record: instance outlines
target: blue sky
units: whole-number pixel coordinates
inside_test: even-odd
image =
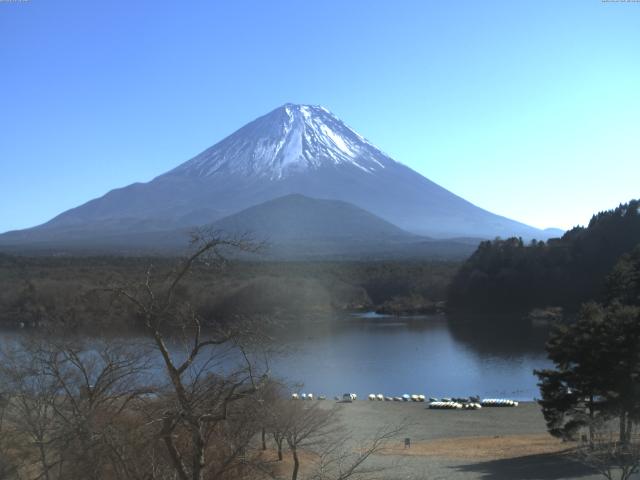
[[[569,227],[587,222],[592,214],[640,195],[640,3],[591,0],[569,1],[327,1],[319,2],[242,0],[226,1],[15,1],[0,1],[0,231],[32,226],[119,186],[150,179],[193,156],[251,120],[287,102],[324,105],[385,152],[457,194],[486,209],[540,227]]]

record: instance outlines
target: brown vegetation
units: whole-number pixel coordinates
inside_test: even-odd
[[[301,318],[316,315],[326,316],[346,311],[374,309],[385,304],[394,305],[401,299],[402,309],[413,311],[444,299],[446,287],[459,265],[452,262],[272,262],[255,263],[239,261],[231,263],[217,264],[211,268],[203,264],[196,263],[181,283],[180,294],[188,296],[206,322],[225,321],[236,316],[268,315],[286,321],[297,321]],[[106,285],[127,285],[144,276],[149,265],[153,263],[155,273],[170,271],[177,260],[169,258],[71,257],[13,257],[0,254],[0,324],[6,326],[40,327],[55,324],[57,329],[63,325],[68,328],[130,328],[132,324],[132,310],[130,305],[115,303],[104,289]]]
[[[398,432],[397,427],[380,430],[367,445],[355,445],[347,435],[340,435],[335,410],[323,408],[319,403],[286,400],[282,388],[269,376],[268,363],[256,361],[266,357],[266,340],[260,333],[263,329],[246,316],[234,316],[231,321],[207,322],[199,295],[193,295],[196,286],[192,274],[207,277],[203,270],[222,261],[222,248],[253,249],[252,244],[213,235],[195,237],[192,252],[172,269],[149,266],[142,278],[116,275],[98,289],[86,289],[74,297],[69,289],[63,302],[47,305],[28,281],[17,314],[31,312],[42,328],[21,345],[7,344],[0,363],[3,389],[0,405],[0,474],[9,479],[52,480],[64,479],[185,480],[282,478],[286,468],[274,466],[290,454],[292,467],[284,476],[296,480],[304,471],[304,478],[346,480],[368,472],[364,462]],[[110,339],[102,342],[95,337],[85,346],[80,337],[66,336],[70,327],[82,326],[83,316],[105,315],[105,324],[113,326],[115,319],[147,333],[145,349],[137,342]],[[269,459],[265,452],[275,446],[280,453],[277,460]],[[58,326],[58,335],[46,335],[49,326]],[[173,341],[184,348],[169,348]]]

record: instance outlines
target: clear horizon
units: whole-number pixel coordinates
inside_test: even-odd
[[[303,4],[287,1],[256,4],[245,0],[219,6],[206,2],[101,2],[60,1],[54,4],[31,1],[0,2],[0,127],[1,131],[0,232],[34,226],[116,188],[147,181],[189,159],[247,123],[287,102],[323,105],[390,156],[481,208],[539,228],[567,228],[588,222],[592,214],[639,197],[640,170],[640,2],[541,1],[525,5],[506,2],[370,2]]]

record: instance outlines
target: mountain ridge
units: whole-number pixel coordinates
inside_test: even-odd
[[[218,235],[222,238],[247,240],[261,246],[258,254],[241,254],[242,258],[253,260],[346,260],[369,259],[373,260],[394,259],[461,259],[467,257],[479,243],[479,239],[455,239],[438,241],[406,232],[365,210],[343,201],[315,199],[298,194],[291,194],[255,205],[198,229]],[[122,232],[103,235],[98,232],[93,237],[81,239],[74,242],[50,240],[32,244],[28,252],[40,254],[66,254],[99,255],[110,252],[116,245],[120,254],[138,256],[142,254],[169,255],[185,249],[193,232],[186,228],[149,232]],[[233,256],[235,252],[226,252]]]
[[[337,200],[315,199],[299,194],[289,194],[248,208],[224,218],[212,224],[213,229],[233,234],[249,233],[261,241],[300,241],[306,238],[327,238],[336,241],[356,238],[360,241],[369,243],[393,240],[408,242],[428,239],[407,232],[365,210],[343,201]]]
[[[209,224],[245,209],[288,194],[301,194],[315,199],[338,200],[352,204],[412,234],[440,238],[462,237],[487,238],[516,236],[541,239],[550,237],[548,233],[477,207],[388,156],[323,107],[286,104],[251,122],[189,160],[145,183],[136,183],[110,191],[101,197],[61,213],[41,226],[0,234],[0,244],[25,244],[44,241],[80,243],[99,234],[105,237],[134,232],[145,235],[169,230],[190,228]]]

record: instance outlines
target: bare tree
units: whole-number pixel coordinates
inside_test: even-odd
[[[19,466],[12,460],[10,453],[16,447],[11,437],[11,432],[7,424],[6,418],[9,405],[9,399],[7,395],[0,393],[0,479],[14,478]]]
[[[156,351],[160,354],[167,377],[171,398],[161,416],[159,433],[179,480],[201,480],[205,478],[219,478],[240,456],[245,446],[238,445],[226,451],[224,457],[210,462],[207,455],[212,455],[210,447],[223,435],[233,412],[232,406],[256,392],[266,378],[256,374],[246,348],[246,342],[251,341],[253,331],[240,321],[223,325],[218,324],[203,328],[203,321],[182,287],[182,283],[196,265],[223,262],[225,250],[254,251],[257,247],[249,241],[224,237],[215,233],[194,234],[193,250],[173,272],[158,280],[150,266],[144,280],[137,284],[113,287],[109,290],[131,304],[142,324],[152,337]],[[186,348],[182,354],[173,353],[168,343],[179,333]],[[234,358],[240,360],[231,372],[224,368]]]
[[[10,399],[7,411],[7,419],[13,430],[11,437],[15,439],[24,439],[14,445],[24,458],[23,467],[36,464],[33,468],[38,471],[39,476],[47,480],[51,478],[50,470],[62,464],[62,457],[57,446],[58,438],[54,406],[58,390],[55,381],[43,374],[43,366],[38,363],[36,358],[21,351],[12,349],[3,351],[2,360],[0,367],[4,392],[3,396]]]
[[[627,426],[626,441],[620,441],[619,431],[603,421],[590,428],[591,438],[576,448],[573,454],[574,458],[581,463],[595,470],[609,480],[627,480],[640,471],[640,432],[637,424],[633,423]]]
[[[289,407],[286,412],[286,423],[283,428],[286,441],[292,455],[293,463],[292,480],[297,480],[300,467],[300,461],[299,450],[303,448],[312,449],[321,449],[320,447],[331,441],[331,436],[338,432],[339,428],[337,414],[337,408],[327,409],[321,408],[320,403],[314,402],[312,403],[290,400]]]
[[[287,432],[290,424],[290,420],[288,411],[291,401],[283,397],[277,397],[267,407],[265,414],[265,419],[266,429],[271,436],[276,445],[278,461],[283,461],[283,446],[285,445]]]
[[[396,438],[405,427],[401,425],[386,425],[374,432],[371,438],[361,441],[357,441],[345,431],[340,419],[340,407],[329,407],[323,403],[286,399],[281,395],[272,405],[269,421],[269,429],[278,448],[279,460],[282,460],[282,446],[283,440],[290,450],[293,462],[291,478],[296,480],[300,477],[302,466],[302,450],[306,453],[308,465],[305,469],[305,478],[312,480],[323,480],[372,479],[387,469],[378,464],[371,465],[371,457],[385,447],[390,440]]]
[[[377,430],[371,438],[364,442],[355,442],[350,435],[342,435],[335,438],[319,453],[311,474],[308,478],[312,480],[345,480],[349,479],[356,480],[373,480],[386,471],[397,466],[370,465],[370,458],[386,447],[389,441],[397,438],[404,429],[405,425],[385,425]]]
[[[44,373],[53,379],[59,387],[58,399],[53,405],[59,426],[59,431],[63,433],[67,460],[78,472],[79,477],[93,471],[94,477],[98,477],[108,463],[112,462],[111,450],[107,448],[109,435],[129,411],[129,405],[140,396],[149,393],[150,388],[142,383],[142,378],[148,374],[149,366],[146,352],[118,342],[100,345],[100,341],[92,339],[91,350],[74,345],[55,344],[41,350]]]
[[[105,454],[105,436],[124,414],[130,402],[141,394],[139,376],[146,371],[146,363],[142,360],[143,354],[93,340],[91,349],[86,349],[78,342],[60,342],[45,338],[31,338],[15,348],[3,351],[0,370],[8,403],[8,420],[13,427],[25,470],[37,472],[34,478],[97,478],[110,457]]]
[[[283,422],[278,421],[279,414],[284,410],[280,405],[285,396],[284,384],[274,379],[270,379],[264,383],[256,398],[256,411],[258,415],[260,423],[260,449],[265,452],[268,448],[267,443],[267,437],[273,434],[274,430],[277,430],[279,425]],[[284,439],[281,438],[278,449],[279,455],[279,460],[282,460],[282,443]]]

